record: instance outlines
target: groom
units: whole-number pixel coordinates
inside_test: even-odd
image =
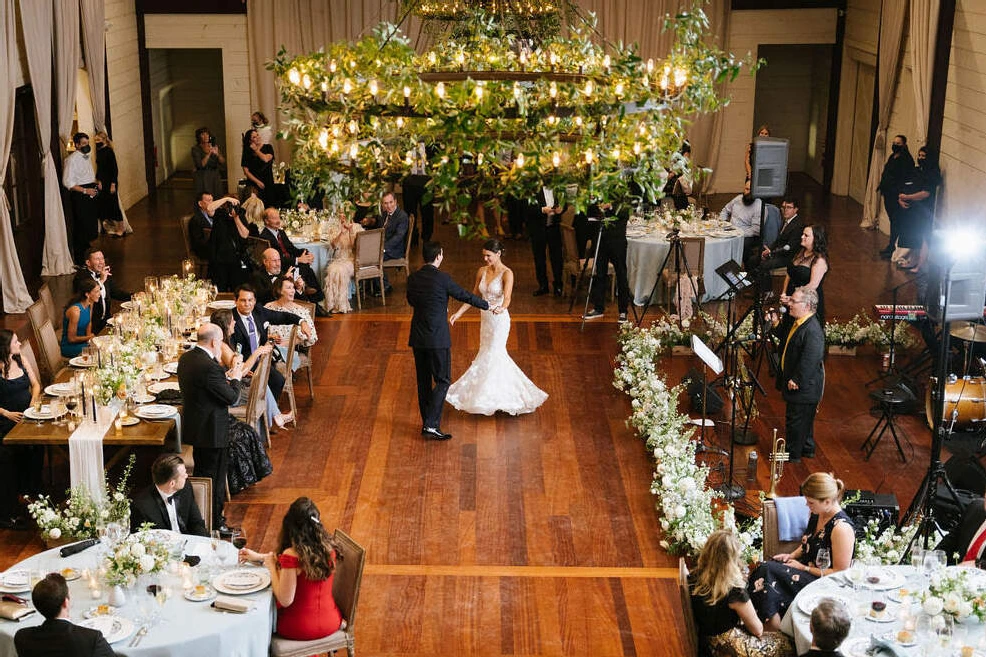
[[[448,319],[448,302],[449,296],[484,310],[491,309],[486,301],[468,292],[455,283],[448,274],[439,271],[443,258],[443,251],[440,242],[430,241],[423,245],[422,254],[425,264],[408,278],[406,297],[414,310],[410,330],[409,346],[414,350],[419,406],[423,422],[422,435],[435,440],[449,440],[452,436],[439,428],[446,395],[451,383],[451,341]]]

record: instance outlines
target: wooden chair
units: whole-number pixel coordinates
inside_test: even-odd
[[[196,477],[190,476],[186,479],[191,487],[195,502],[198,507],[207,528],[212,529],[212,482],[211,478],[205,477]],[[189,468],[186,463],[186,470]]]
[[[295,356],[299,363],[295,373],[303,369],[306,369],[309,390],[311,399],[314,400],[312,362],[311,352],[314,347],[314,345],[303,351],[298,351]],[[296,301],[297,304],[307,309],[310,316],[314,320],[316,316],[315,303],[311,302]]]
[[[354,279],[357,293],[358,307],[361,311],[361,288],[360,284],[362,280],[378,279],[380,287],[383,305],[385,305],[385,294],[383,277],[384,273],[383,262],[384,228],[359,232],[356,236],[354,246]]]
[[[774,499],[764,498],[762,508],[763,534],[763,558],[766,560],[777,554],[791,552],[801,545],[800,540],[786,541],[779,541],[778,516]]]
[[[48,318],[52,323],[54,327],[60,325],[59,319],[51,289],[46,281],[39,289],[38,294],[38,300],[42,302],[47,312]]]
[[[365,549],[339,528],[334,531],[334,539],[338,549],[338,556],[334,573],[333,596],[345,622],[345,627],[325,638],[309,641],[297,641],[281,638],[275,634],[272,638],[270,654],[274,657],[304,657],[346,649],[349,657],[355,657],[354,633],[355,619],[363,571],[366,558]]]
[[[250,255],[255,265],[262,265],[263,259],[263,252],[270,248],[272,246],[268,240],[257,237],[249,236],[246,238],[247,242],[247,251]]]
[[[403,258],[399,258],[383,261],[383,265],[384,269],[403,269],[406,279],[409,275],[409,265],[412,237],[415,226],[415,219],[414,214],[409,214],[408,232],[405,247],[405,253]]]
[[[292,327],[286,350],[286,356],[284,361],[275,362],[275,367],[285,378],[284,390],[288,395],[292,419],[295,427],[297,427],[297,408],[294,387],[292,366],[297,356],[296,349],[299,330],[299,326],[296,325]]]
[[[28,319],[35,336],[37,336],[42,326],[46,320],[53,325],[54,321],[49,315],[46,307],[43,301],[40,299],[30,305],[27,310]]]
[[[67,361],[61,354],[59,341],[53,329],[50,321],[45,320],[38,331],[36,338],[41,358],[40,364],[47,377],[47,380],[55,381],[59,373],[66,367]]]
[[[705,237],[680,237],[681,245],[683,249],[684,261],[680,262],[680,274],[684,276],[690,275],[696,282],[695,291],[695,301],[696,305],[700,304],[705,293],[704,278],[704,263]],[[663,273],[664,282],[667,290],[669,303],[674,300],[677,304],[677,296],[675,290],[679,283],[676,277],[674,254],[672,254]]]
[[[271,358],[271,353],[259,357],[254,371],[246,405],[230,407],[230,415],[254,427],[265,441],[269,449],[271,445],[269,429],[267,423],[267,408],[266,393],[269,378]]]
[[[691,595],[688,580],[689,572],[685,560],[682,556],[679,560],[679,570],[678,583],[682,612],[685,622],[685,635],[683,639],[686,651],[685,654],[695,656],[698,652],[698,637],[697,628],[691,601]]]
[[[185,249],[187,259],[191,260],[195,269],[195,273],[198,278],[204,278],[207,276],[208,262],[198,257],[192,250],[189,229],[189,225],[192,215],[187,215],[179,218],[179,222],[183,238]]]
[[[563,262],[563,281],[567,282],[573,297],[577,293],[578,279],[584,265],[586,273],[586,281],[591,274],[593,257],[579,258],[574,227],[563,222],[560,226],[562,240]],[[610,280],[610,294],[615,298],[615,290],[616,282],[615,269],[612,263],[608,263],[607,274]]]
[[[51,383],[51,381],[47,380],[40,369],[33,349],[30,343],[26,340],[21,340],[21,359],[25,366],[32,368],[35,373],[39,378],[39,382],[41,382],[42,388]]]

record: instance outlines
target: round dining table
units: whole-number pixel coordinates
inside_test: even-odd
[[[307,249],[313,256],[313,261],[310,266],[316,275],[320,285],[324,285],[326,269],[329,263],[332,261],[335,251],[327,241],[318,240],[312,241],[306,241],[299,237],[292,236],[295,246],[301,249]]]
[[[139,585],[133,588],[122,607],[111,608],[113,614],[132,622],[134,631],[111,646],[117,655],[132,657],[184,657],[188,656],[241,657],[264,657],[268,655],[275,613],[270,586],[249,595],[236,596],[236,600],[249,601],[250,609],[244,613],[224,612],[213,607],[210,600],[195,602],[186,599],[179,589],[160,611],[161,620],[147,624],[148,629],[135,646],[131,645],[141,627],[142,605],[149,606],[139,596],[151,597]],[[55,573],[70,568],[80,572],[97,567],[99,545],[63,559],[57,547],[37,554],[11,567],[7,572],[18,570],[40,570]],[[221,548],[227,551],[227,566],[216,563],[209,537],[180,536],[185,541],[184,554],[201,557],[200,569],[208,564],[217,573],[236,564],[235,547],[224,541]],[[69,620],[78,624],[94,606],[108,603],[108,591],[104,586],[101,599],[94,599],[83,577],[68,583],[71,602]],[[39,625],[45,620],[39,613],[34,613],[17,622],[0,620],[0,657],[16,657],[14,634],[21,628]],[[16,595],[30,600],[28,592]]]
[[[866,652],[874,639],[886,641],[900,657],[936,656],[961,657],[963,646],[971,647],[973,657],[983,657],[986,653],[986,626],[973,616],[953,625],[951,643],[944,649],[939,643],[938,637],[932,628],[932,619],[921,611],[921,603],[914,598],[927,589],[929,578],[919,569],[912,566],[876,566],[866,570],[867,577],[855,590],[848,578],[848,571],[839,572],[816,580],[800,591],[782,620],[781,630],[794,638],[796,650],[800,656],[811,647],[810,613],[822,598],[829,597],[842,602],[848,609],[852,618],[851,631],[839,649],[845,657],[869,657]],[[909,600],[915,627],[912,640],[907,640],[901,612],[901,600]],[[969,575],[976,577],[986,592],[986,572],[972,570]],[[878,618],[872,611],[874,601],[885,605],[885,609]]]

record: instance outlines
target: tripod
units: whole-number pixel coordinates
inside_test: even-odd
[[[677,304],[679,311],[679,327],[682,320],[680,313],[682,294],[680,280],[683,269],[690,282],[692,278],[691,272],[681,240],[679,228],[674,228],[667,236],[670,247],[657,273],[655,282],[638,319],[637,326],[641,325],[661,282],[663,273],[672,257],[674,258],[674,269],[675,279],[678,283],[676,288]],[[672,299],[668,299],[669,311]]]
[[[598,227],[593,250],[593,257],[585,259],[580,269],[574,289],[578,290],[584,280],[591,259],[591,270],[589,273],[589,283],[587,289],[584,309],[581,322],[580,331],[584,330],[586,320],[586,316],[592,296],[592,290],[596,277],[599,254],[603,231],[606,223],[600,218],[589,218],[588,222],[598,222]],[[576,297],[574,291],[570,302],[569,313],[571,313],[574,308]],[[636,320],[636,307],[631,304],[631,309]],[[640,323],[636,324],[639,328]]]

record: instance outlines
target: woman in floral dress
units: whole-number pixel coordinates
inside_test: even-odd
[[[342,213],[339,227],[332,230],[329,236],[329,242],[336,251],[326,270],[325,281],[325,306],[330,312],[347,313],[353,311],[350,302],[350,282],[354,274],[353,251],[356,235],[363,230],[362,226],[353,222],[352,218]]]

